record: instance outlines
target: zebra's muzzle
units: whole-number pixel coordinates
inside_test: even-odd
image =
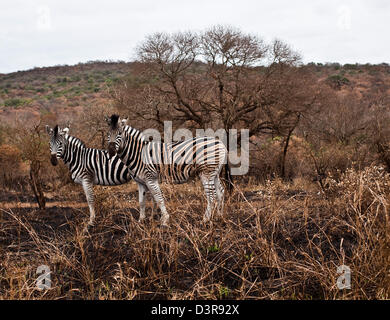
[[[110,142],[108,145],[108,152],[110,157],[114,157],[115,156],[117,152],[115,147],[115,143],[114,142]]]
[[[51,154],[51,156],[50,160],[52,165],[55,166],[58,164],[57,156],[55,154]]]

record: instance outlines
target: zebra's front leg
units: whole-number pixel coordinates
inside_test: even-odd
[[[89,208],[90,214],[90,218],[88,223],[88,227],[94,225],[95,216],[94,201],[93,185],[91,181],[88,179],[84,179],[82,182],[82,186],[86,197]]]
[[[164,226],[168,226],[169,216],[169,215],[166,209],[162,193],[159,185],[158,180],[153,180],[148,182],[147,181],[147,186],[150,192],[151,192],[155,202],[157,203],[161,211],[161,224]]]
[[[147,187],[144,185],[140,183],[137,183],[138,186],[139,198],[140,211],[139,222],[142,222],[145,218],[146,198]]]

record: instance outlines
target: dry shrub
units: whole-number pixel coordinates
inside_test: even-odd
[[[95,209],[98,214],[98,219],[103,219],[108,218],[113,211],[121,207],[122,200],[120,196],[116,194],[115,189],[116,188],[101,186],[94,186]]]
[[[58,165],[48,170],[50,173],[49,175],[45,177],[45,181],[49,184],[54,191],[57,191],[63,187],[69,184],[73,183],[69,169],[63,162],[64,161],[59,161]]]
[[[350,264],[353,274],[355,274],[353,286],[353,291],[362,298],[372,297],[379,299],[388,299],[390,291],[389,272],[390,264],[389,257],[390,235],[389,212],[388,214],[390,187],[389,183],[390,174],[386,173],[383,167],[374,166],[370,166],[361,171],[349,169],[342,176],[339,182],[332,180],[330,190],[335,196],[334,204],[336,210],[345,217],[343,222],[349,229],[356,241],[351,249],[353,255],[346,260],[346,264]]]
[[[21,188],[23,189],[26,185],[26,178],[25,180],[26,171],[22,164],[21,151],[13,145],[5,144],[0,146],[0,182],[1,186],[11,189],[17,189]]]
[[[306,248],[293,246],[295,254],[287,264],[292,277],[305,285],[299,297],[321,293],[320,297],[330,299],[340,298],[349,299],[389,299],[389,232],[388,201],[390,190],[388,185],[389,175],[384,172],[382,168],[371,166],[360,172],[349,168],[341,177],[339,181],[329,179],[329,189],[330,199],[320,201],[313,199],[306,199],[303,213],[304,219],[304,229],[299,235],[306,234],[304,241]],[[351,269],[352,275],[351,290],[337,290],[336,281],[339,275],[335,273],[337,266],[346,265]],[[297,231],[285,235],[286,239],[292,239]]]
[[[250,168],[248,174],[244,178],[252,177],[263,183],[267,180],[270,179],[281,176],[281,164],[284,140],[278,136],[272,138],[268,136],[263,136],[265,137],[251,140],[250,161]],[[311,160],[308,153],[307,144],[305,140],[296,136],[291,136],[290,141],[290,146],[286,154],[285,173],[284,177],[286,181],[294,179],[298,177],[308,177],[313,176],[313,169],[306,164]]]
[[[355,147],[342,144],[325,144],[315,145],[308,143],[305,144],[306,154],[306,158],[304,162],[306,164],[307,172],[306,177],[318,182],[323,192],[325,192],[330,187],[326,178],[330,177],[333,179],[339,180],[341,175],[350,167],[357,167],[364,166],[364,161],[363,156],[359,158],[359,152]]]
[[[248,173],[248,176],[256,177],[259,181],[263,182],[276,176],[280,172],[280,168],[281,148],[280,143],[277,139],[265,138],[255,142],[251,145],[252,149],[250,153],[250,169]]]

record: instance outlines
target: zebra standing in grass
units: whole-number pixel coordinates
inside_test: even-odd
[[[46,130],[50,137],[50,143],[51,162],[53,166],[58,164],[58,158],[61,158],[70,171],[72,179],[75,183],[81,184],[85,193],[89,208],[90,216],[88,226],[93,225],[95,217],[93,185],[102,185],[107,186],[120,185],[130,181],[132,176],[127,168],[118,157],[109,157],[107,150],[100,150],[91,148],[87,148],[81,140],[68,134],[69,128],[60,129],[57,124],[53,129],[46,125]]]
[[[220,171],[227,160],[227,150],[222,141],[212,137],[198,137],[180,142],[172,143],[151,142],[147,141],[141,132],[127,125],[127,119],[120,119],[118,115],[113,115],[107,120],[110,127],[108,135],[108,151],[111,156],[118,155],[131,172],[139,187],[140,220],[145,219],[145,192],[150,190],[155,201],[159,206],[162,214],[161,219],[162,225],[167,225],[169,218],[159,184],[159,178],[163,177],[175,183],[184,183],[191,177],[195,175],[199,176],[205,191],[207,202],[207,206],[204,218],[205,222],[209,220],[217,197],[219,213],[223,211],[224,189],[219,178]]]

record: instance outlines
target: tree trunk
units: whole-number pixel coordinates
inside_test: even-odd
[[[42,188],[42,184],[39,177],[39,165],[32,163],[30,169],[30,185],[34,194],[40,210],[44,210],[45,208],[46,203],[44,195]]]
[[[281,161],[281,176],[284,181],[286,178],[285,165],[286,161],[286,157],[289,145],[289,143],[293,130],[290,130],[285,140],[282,156]]]
[[[292,133],[293,133],[299,122],[301,117],[301,113],[297,113],[299,114],[296,114],[296,119],[295,123],[291,126],[286,137],[283,150],[281,162],[281,176],[284,181],[286,178],[285,165],[286,161],[286,157]]]

